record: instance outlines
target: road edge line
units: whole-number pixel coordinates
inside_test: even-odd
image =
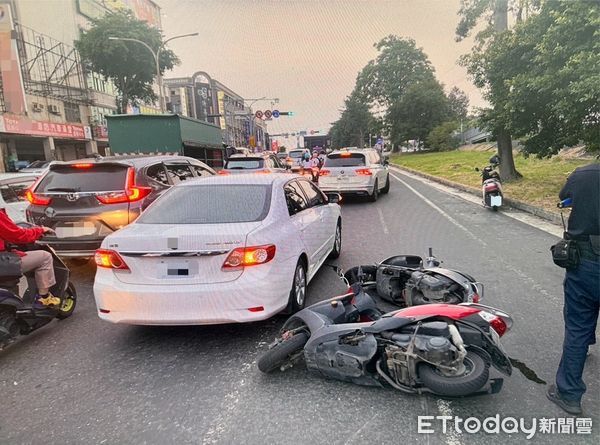
[[[548,211],[540,207],[534,206],[518,200],[504,197],[504,202],[512,208],[525,212],[537,217],[551,222],[560,226],[561,222],[560,214]],[[422,172],[403,166],[393,163],[395,164],[389,164],[394,168],[403,172],[409,173],[467,193],[477,196],[481,196],[481,190],[452,181]]]

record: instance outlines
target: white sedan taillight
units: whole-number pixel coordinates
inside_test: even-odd
[[[94,256],[94,260],[98,267],[129,271],[129,268],[119,253],[113,250],[103,249],[98,249]]]
[[[231,251],[224,263],[221,269],[225,271],[230,270],[238,270],[243,267],[264,264],[272,260],[275,255],[276,249],[276,245],[263,245],[261,246],[254,246],[242,248],[237,248]]]

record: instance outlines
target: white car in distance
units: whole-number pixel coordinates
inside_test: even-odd
[[[337,193],[327,197],[311,182],[296,174],[218,176],[183,182],[173,187],[148,208],[135,222],[105,238],[94,258],[98,266],[94,286],[94,294],[100,318],[116,323],[151,325],[178,325],[211,324],[264,320],[286,309],[296,311],[305,306],[307,285],[329,256],[336,257],[340,255],[342,222]]]

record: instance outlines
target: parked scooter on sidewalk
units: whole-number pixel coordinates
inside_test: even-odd
[[[21,335],[26,335],[47,324],[55,318],[61,320],[71,316],[75,308],[77,296],[75,288],[69,280],[70,272],[68,268],[49,245],[36,244],[34,248],[46,250],[52,254],[56,283],[50,290],[53,295],[60,298],[62,303],[57,307],[50,307],[42,309],[34,309],[32,305],[37,289],[34,277],[31,273],[24,274],[27,281],[27,289],[19,297],[19,282],[23,276],[0,277],[0,350]]]
[[[482,283],[478,282],[471,276],[463,272],[439,267],[441,263],[433,254],[433,250],[429,247],[429,256],[423,260],[419,255],[398,255],[388,258],[377,264],[353,267],[346,272],[346,278],[350,284],[359,282],[369,291],[376,292],[379,297],[396,305],[404,307],[435,303],[441,303],[456,304],[466,302],[479,303],[484,295],[484,287]]]
[[[495,169],[499,166],[501,161],[498,155],[494,155],[489,160],[490,164],[482,169],[480,175],[482,178],[482,188],[483,204],[486,208],[490,208],[495,211],[502,206],[503,200],[502,185],[500,175]],[[480,169],[476,167],[475,171],[480,172]]]
[[[327,377],[368,386],[383,386],[387,384],[398,390],[409,393],[429,392],[450,397],[499,392],[503,383],[503,378],[489,379],[490,364],[507,376],[513,372],[510,360],[503,351],[499,340],[512,326],[512,318],[503,312],[493,308],[473,303],[462,303],[458,305],[434,304],[411,307],[380,315],[373,301],[359,282],[352,285],[346,294],[317,303],[295,314],[286,321],[278,338],[258,360],[259,369],[266,373],[279,369],[283,371],[303,359],[311,372]]]

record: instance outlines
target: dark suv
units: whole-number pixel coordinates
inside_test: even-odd
[[[104,237],[134,221],[146,207],[171,186],[180,182],[199,177],[216,175],[215,171],[204,163],[191,158],[179,156],[119,156],[68,162],[53,162],[48,172],[37,181],[27,195],[30,204],[27,210],[27,219],[34,224],[47,226],[56,230],[56,235],[44,238],[62,257],[91,257],[100,245]]]

